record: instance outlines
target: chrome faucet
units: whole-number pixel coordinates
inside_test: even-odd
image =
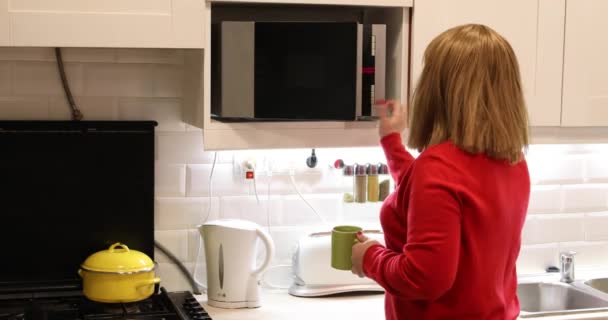
[[[573,251],[560,252],[561,270],[561,277],[560,281],[566,283],[572,283],[575,278],[575,274],[574,255],[577,253]]]

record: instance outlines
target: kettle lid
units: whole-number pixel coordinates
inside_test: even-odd
[[[208,221],[202,225],[202,227],[211,226],[215,226],[229,228],[233,229],[248,230],[254,231],[260,229],[259,225],[253,222],[247,220],[237,219],[220,219],[218,220]]]

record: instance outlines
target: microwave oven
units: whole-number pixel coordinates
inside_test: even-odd
[[[386,25],[376,24],[361,24],[357,22],[279,22],[221,21],[212,25],[211,74],[211,119],[228,122],[267,121],[349,121],[375,119],[373,107],[374,101],[385,99],[386,57]]]

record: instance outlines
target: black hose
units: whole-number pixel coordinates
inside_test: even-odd
[[[156,248],[160,250],[164,254],[179,268],[183,275],[189,282],[192,288],[192,292],[195,294],[200,295],[201,293],[192,275],[178,258],[174,255],[165,247],[157,241],[154,242]]]
[[[82,120],[83,115],[76,105],[69,86],[66,75],[62,57],[61,48],[55,48],[56,60],[57,60],[58,70],[60,75],[63,88],[70,108],[72,112],[72,119],[76,121]]]

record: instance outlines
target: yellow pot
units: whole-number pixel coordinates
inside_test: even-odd
[[[153,294],[155,285],[161,281],[154,274],[155,264],[146,254],[135,250],[130,250],[126,245],[119,243],[114,243],[109,249],[98,252],[88,257],[82,265],[78,272],[83,280],[83,288],[84,294],[88,299],[99,302],[110,303],[123,303],[139,301],[147,298]]]

